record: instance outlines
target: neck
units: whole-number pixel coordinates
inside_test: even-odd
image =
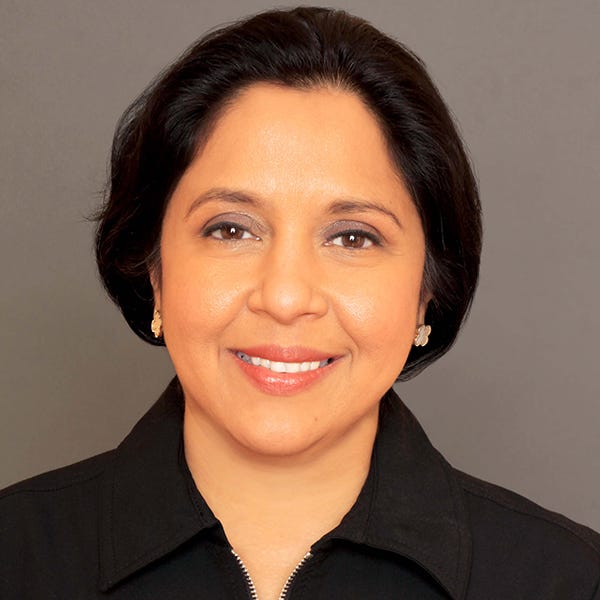
[[[196,485],[224,528],[234,547],[244,545],[244,537],[262,537],[264,542],[269,543],[284,536],[298,536],[306,547],[337,525],[354,503],[367,477],[377,426],[377,407],[363,420],[334,440],[324,440],[295,456],[277,456],[257,454],[239,444],[229,436],[216,429],[202,415],[194,414],[186,407],[184,422],[184,438],[186,459]]]

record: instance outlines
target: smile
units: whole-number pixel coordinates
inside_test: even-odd
[[[261,367],[277,373],[294,373],[314,371],[324,367],[331,363],[334,359],[330,358],[320,361],[293,362],[273,361],[261,357],[251,356],[237,350],[236,354],[241,360],[248,364]]]

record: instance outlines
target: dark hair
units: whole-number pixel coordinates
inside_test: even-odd
[[[301,89],[330,84],[358,94],[375,116],[385,135],[391,155],[407,185],[421,218],[426,240],[424,291],[431,295],[425,321],[433,328],[428,346],[412,349],[399,379],[408,379],[451,348],[470,307],[477,284],[481,246],[481,219],[477,187],[466,153],[448,110],[419,58],[398,42],[385,35],[365,21],[340,10],[310,7],[265,12],[212,32],[193,45],[134,101],[119,121],[113,142],[110,178],[104,205],[99,213],[96,246],[98,268],[105,287],[135,333],[150,344],[164,344],[150,333],[154,299],[148,271],[160,264],[160,237],[162,220],[169,197],[223,109],[241,90],[255,82],[272,82]]]

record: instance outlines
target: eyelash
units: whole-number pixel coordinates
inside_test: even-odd
[[[202,236],[206,238],[212,238],[222,242],[233,241],[240,241],[244,239],[259,239],[258,236],[251,234],[247,228],[235,222],[220,222],[212,225],[207,228],[202,232]],[[218,231],[228,229],[235,229],[245,234],[250,234],[250,237],[232,238],[217,237],[212,234]]]
[[[326,241],[330,244],[339,246],[347,249],[358,250],[366,249],[372,246],[381,246],[382,244],[381,239],[376,235],[374,233],[358,229],[344,230],[346,231],[337,232]],[[344,246],[341,244],[333,244],[333,240],[347,236],[351,236],[351,235],[368,240],[371,245],[356,248],[349,246]]]
[[[371,232],[359,229],[348,229],[331,235],[327,240],[327,245],[333,245],[352,250],[363,250],[373,246],[381,246],[382,242],[379,236]],[[245,239],[252,239],[257,240],[261,238],[250,233],[248,229],[238,223],[228,221],[213,224],[206,228],[202,233],[202,237],[215,239],[222,242],[235,241],[241,241]],[[341,244],[335,244],[333,241],[346,236],[355,236],[359,238],[363,238],[370,243],[366,246],[354,247]],[[227,229],[227,228],[236,230],[242,233],[242,238],[226,238],[213,235],[216,232]]]

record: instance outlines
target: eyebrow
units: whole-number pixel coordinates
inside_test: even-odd
[[[191,213],[205,203],[215,200],[219,200],[239,204],[244,204],[253,206],[257,206],[261,204],[260,200],[248,192],[226,188],[212,188],[199,196],[194,200],[187,211],[185,219],[189,217]],[[378,212],[392,219],[399,228],[404,229],[400,221],[393,211],[381,204],[370,200],[355,198],[345,198],[334,201],[328,208],[328,212],[333,215],[346,213],[367,212],[373,211]]]
[[[329,213],[334,214],[360,212],[368,212],[373,211],[381,213],[392,219],[400,229],[404,228],[395,213],[383,205],[373,201],[361,199],[349,198],[351,199],[342,199],[334,202],[329,208]]]
[[[220,200],[233,203],[244,204],[255,206],[260,204],[259,200],[250,194],[239,190],[234,190],[227,188],[212,188],[195,199],[190,206],[186,214],[185,219],[189,218],[192,212],[207,202],[214,200]]]

